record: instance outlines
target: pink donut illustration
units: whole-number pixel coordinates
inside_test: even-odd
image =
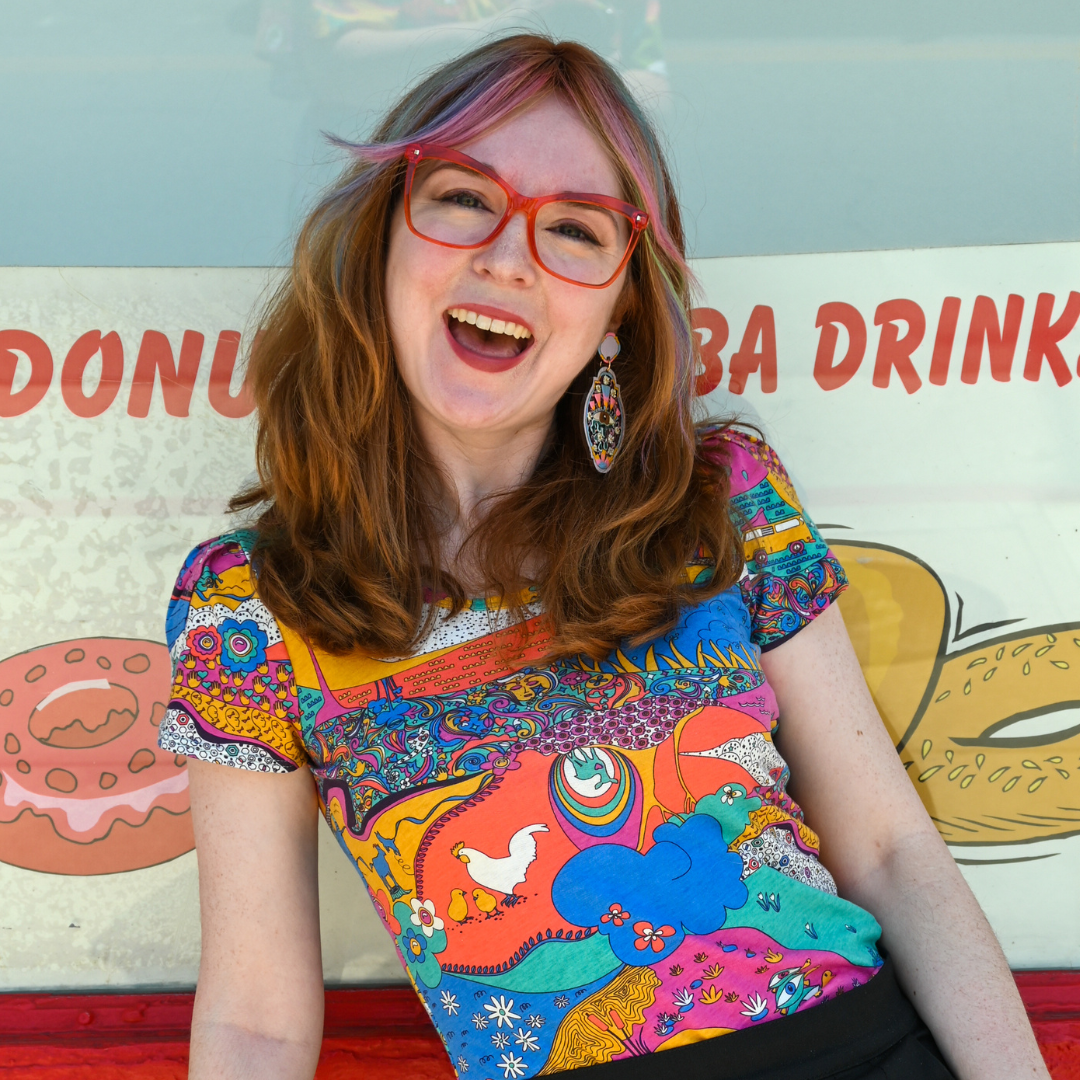
[[[193,848],[185,759],[157,748],[157,732],[170,694],[171,668],[165,645],[145,640],[97,637],[54,643],[0,661],[0,861],[32,870],[65,875],[103,874],[134,870],[167,861]]]

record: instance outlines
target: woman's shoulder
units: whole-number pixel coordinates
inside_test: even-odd
[[[299,708],[290,654],[278,622],[258,597],[250,558],[256,536],[250,531],[235,531],[199,543],[188,555],[177,579],[167,614],[166,632],[174,667],[172,694],[157,737],[161,748],[190,757],[260,772],[288,772],[309,762],[299,725]]]
[[[770,480],[790,493],[794,502],[794,488],[786,469],[775,451],[760,434],[735,425],[715,423],[701,426],[698,433],[699,454],[724,468],[730,476],[729,494],[733,497],[745,493]]]
[[[251,563],[251,553],[256,537],[254,530],[235,530],[198,543],[186,557],[176,580],[170,600],[166,623],[167,641],[170,649],[183,630],[193,607],[208,607],[220,602],[231,608],[255,598],[255,581]]]

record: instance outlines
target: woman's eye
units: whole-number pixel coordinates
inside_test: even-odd
[[[487,209],[484,200],[477,192],[466,190],[449,191],[440,198],[441,202],[467,209]]]
[[[593,233],[580,223],[572,222],[563,222],[553,226],[550,230],[567,239],[595,245],[599,243]]]

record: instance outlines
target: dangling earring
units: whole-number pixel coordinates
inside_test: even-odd
[[[594,378],[592,388],[585,401],[583,419],[585,436],[594,466],[599,473],[605,474],[609,471],[622,445],[625,429],[625,420],[619,383],[611,367],[612,362],[620,353],[620,344],[616,335],[608,331],[598,349],[602,364]]]

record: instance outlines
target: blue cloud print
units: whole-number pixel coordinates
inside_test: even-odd
[[[653,964],[671,954],[687,935],[711,934],[724,925],[728,909],[740,909],[747,900],[747,890],[741,879],[742,863],[740,856],[728,851],[719,822],[709,815],[693,814],[682,823],[669,822],[653,830],[654,845],[645,855],[624,845],[600,844],[579,852],[564,866],[553,883],[552,896],[556,909],[571,924],[595,928],[607,935],[613,952],[624,963],[637,966]]]

